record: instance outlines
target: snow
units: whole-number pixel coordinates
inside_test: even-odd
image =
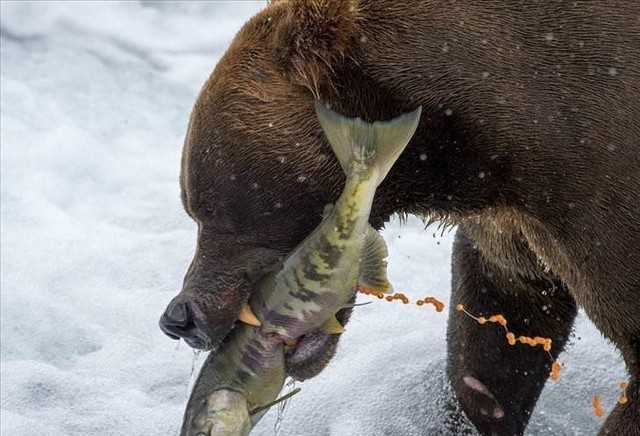
[[[208,74],[241,24],[265,4],[261,2],[1,2],[1,9],[1,345],[1,434],[6,435],[177,435],[192,376],[193,352],[186,346],[167,339],[157,327],[158,316],[179,288],[194,247],[195,227],[180,207],[178,177],[180,149],[191,105]],[[377,302],[358,308],[342,340],[336,358],[319,377],[300,385],[303,391],[288,403],[281,425],[281,435],[332,435],[339,436],[444,434],[442,413],[452,398],[444,377],[446,315],[435,313],[430,306],[420,307]],[[616,385],[625,378],[620,356],[582,315],[570,349],[560,357],[565,367],[560,383],[546,387],[533,418],[527,435],[592,435],[602,421],[591,414],[590,397],[597,392],[610,409],[618,393]],[[404,224],[395,219],[383,233],[390,246],[390,275],[396,287],[416,298],[432,295],[448,302],[452,234],[435,237],[414,217]],[[256,428],[255,435],[273,435],[277,412],[271,411]]]

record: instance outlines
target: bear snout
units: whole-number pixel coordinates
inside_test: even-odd
[[[159,322],[159,327],[166,335],[175,340],[183,339],[187,344],[193,348],[206,350],[211,348],[213,344],[213,339],[208,331],[206,319],[201,316],[201,310],[197,307],[197,303],[184,298],[182,295],[178,295],[169,304],[161,316]]]

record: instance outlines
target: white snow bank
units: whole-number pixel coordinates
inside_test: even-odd
[[[177,180],[180,149],[190,109],[199,89],[236,30],[264,2],[1,2],[1,241],[1,431],[3,435],[177,435],[191,377],[192,351],[166,338],[157,327],[157,318],[179,287],[194,247],[195,227],[181,210]],[[373,304],[358,308],[344,336],[337,357],[322,375],[302,385],[303,391],[289,403],[282,424],[281,435],[330,435],[341,436],[442,433],[442,413],[450,395],[443,375],[445,316],[430,309],[387,304]],[[583,317],[578,324],[579,339],[561,359],[566,367],[560,383],[546,388],[531,425],[529,435],[578,435],[594,433],[600,421],[592,416],[589,402],[592,394],[603,393],[606,405],[615,401],[615,382],[624,378],[620,358]],[[395,220],[384,233],[391,247],[390,274],[396,286],[414,297],[433,295],[448,300],[451,235],[435,239],[413,218],[403,227]],[[276,414],[270,411],[256,431],[258,435],[272,435]]]

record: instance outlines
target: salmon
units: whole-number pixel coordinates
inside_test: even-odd
[[[352,119],[341,116],[320,103],[316,103],[316,113],[325,135],[346,175],[345,187],[335,204],[326,206],[321,223],[284,259],[280,268],[267,274],[259,281],[251,298],[241,311],[240,322],[218,349],[209,354],[199,374],[185,411],[181,436],[241,436],[247,434],[278,397],[285,380],[285,347],[307,333],[320,329],[337,335],[344,330],[334,315],[351,301],[358,286],[386,293],[392,289],[386,274],[387,248],[383,239],[368,221],[376,190],[411,139],[419,123],[421,108],[386,122],[368,123],[358,118]]]

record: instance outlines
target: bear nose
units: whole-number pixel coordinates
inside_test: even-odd
[[[175,340],[183,339],[190,346],[197,349],[209,349],[212,343],[211,338],[207,333],[208,331],[206,321],[198,310],[197,303],[186,296],[179,294],[169,304],[160,318],[159,323],[159,327],[166,335]]]
[[[168,326],[177,327],[185,327],[189,320],[189,313],[187,303],[180,303],[173,300],[168,306],[165,311],[163,315],[164,325]]]
[[[178,303],[172,301],[161,316],[159,322],[159,327],[166,335],[175,340],[178,340],[183,337],[187,333],[188,321],[188,311],[185,303]]]
[[[171,301],[160,318],[159,323],[159,327],[166,335],[175,340],[183,339],[191,346],[198,348],[205,348],[207,341],[206,333],[198,326],[194,317],[194,312],[191,306],[192,302],[182,300],[179,295]]]

